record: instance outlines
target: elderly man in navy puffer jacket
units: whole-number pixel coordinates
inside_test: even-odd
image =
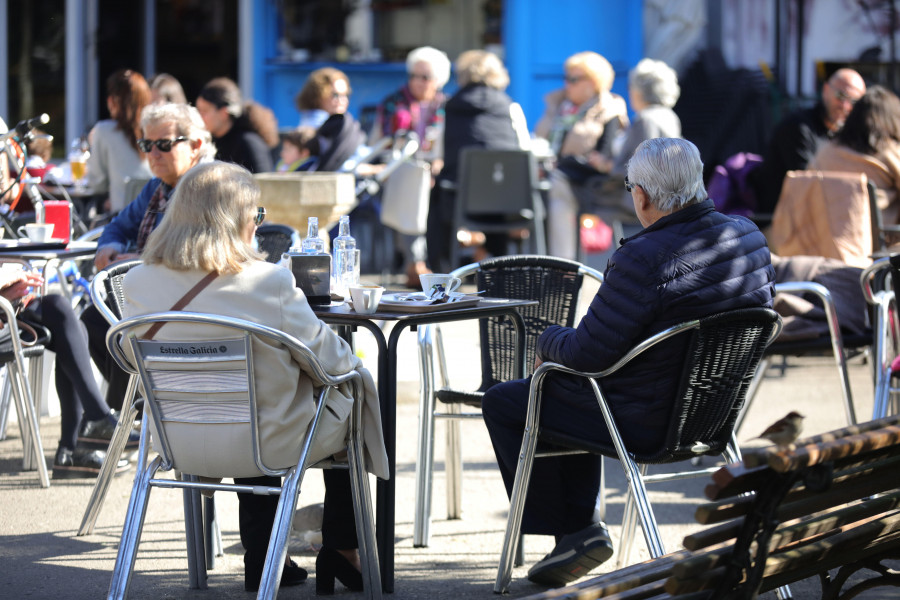
[[[774,274],[764,236],[749,219],[719,214],[707,197],[702,180],[703,165],[696,147],[685,139],[660,138],[644,141],[636,150],[627,167],[626,185],[644,230],[625,241],[609,260],[604,280],[587,313],[575,329],[552,325],[538,339],[536,366],[544,361],[557,362],[580,371],[599,372],[613,365],[640,341],[673,325],[731,309],[772,305]],[[604,523],[594,521],[594,508],[600,485],[601,458],[590,454],[545,458],[535,461],[523,520],[523,533],[556,536],[556,548],[529,570],[529,580],[549,586],[561,586],[577,579],[613,555],[613,549]],[[603,383],[626,445],[637,451],[655,448],[663,441],[683,362],[687,336],[678,336],[659,345]],[[541,426],[577,437],[609,440],[609,435],[590,386],[582,379],[552,373],[545,381]],[[483,412],[508,494],[512,486],[523,434],[529,379],[500,383],[485,392]]]

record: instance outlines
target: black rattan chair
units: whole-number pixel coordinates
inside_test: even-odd
[[[585,275],[602,283],[603,274],[577,262],[548,256],[518,255],[491,259],[457,269],[452,275],[461,279],[474,274],[476,287],[488,297],[538,300],[538,304],[520,309],[526,328],[526,353],[524,366],[516,363],[516,333],[512,322],[504,318],[481,319],[479,323],[482,381],[476,391],[461,390],[450,387],[439,327],[421,327],[419,337],[423,382],[416,478],[416,504],[414,522],[414,547],[428,546],[431,515],[431,496],[433,472],[434,418],[448,418],[446,467],[448,518],[461,518],[461,448],[459,442],[459,419],[481,419],[481,412],[462,413],[461,404],[480,408],[483,392],[495,384],[529,375],[533,364],[537,337],[551,325],[574,326],[577,301]],[[441,387],[435,391],[432,383],[435,343],[441,377]],[[448,412],[435,412],[436,400],[448,406]]]
[[[629,554],[638,515],[651,554],[654,558],[665,553],[654,515],[646,494],[645,483],[698,476],[712,473],[717,467],[674,474],[646,475],[647,465],[680,462],[699,456],[724,454],[731,460],[741,459],[734,435],[734,426],[754,372],[768,343],[780,332],[781,324],[779,315],[769,308],[747,308],[722,313],[674,326],[643,341],[609,369],[598,373],[581,373],[556,363],[544,363],[536,370],[532,379],[525,430],[513,489],[505,538],[494,591],[502,594],[508,590],[533,460],[544,454],[558,454],[562,451],[584,451],[618,459],[625,470],[630,492],[625,505],[618,568],[622,567]],[[686,349],[684,370],[676,393],[666,438],[659,447],[642,453],[631,452],[623,442],[602,389],[603,380],[636,359],[649,348],[678,335],[691,336]],[[592,386],[612,441],[608,444],[574,438],[555,432],[540,430],[540,419],[543,377],[554,371],[587,378]]]

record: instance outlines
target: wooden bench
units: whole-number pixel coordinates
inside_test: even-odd
[[[863,589],[884,585],[900,586],[900,575],[882,564],[884,560],[900,559],[900,417],[895,416],[841,429],[799,441],[795,450],[779,451],[773,446],[746,454],[743,462],[726,466],[715,473],[705,492],[711,502],[698,507],[695,517],[699,523],[712,526],[685,537],[683,550],[558,589],[527,597],[531,600],[567,598],[585,600],[597,598],[621,600],[677,598],[683,600],[746,598],[819,574],[825,599],[851,597]],[[849,577],[861,569],[872,569],[877,576],[862,580],[840,594]]]

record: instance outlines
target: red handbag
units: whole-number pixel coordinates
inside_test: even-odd
[[[613,238],[612,228],[596,215],[588,214],[581,215],[580,230],[580,241],[582,249],[586,254],[599,253],[607,251],[612,246]]]

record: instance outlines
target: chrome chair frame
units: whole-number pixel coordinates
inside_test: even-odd
[[[587,379],[594,393],[611,437],[616,456],[624,469],[629,491],[624,509],[621,546],[619,551],[617,568],[622,568],[630,552],[638,517],[646,543],[653,559],[666,553],[646,491],[645,484],[701,476],[715,472],[719,467],[712,467],[685,472],[647,475],[647,463],[638,464],[633,453],[629,452],[619,433],[605,396],[597,380],[612,375],[647,350],[665,340],[701,327],[704,320],[696,319],[669,328],[642,341],[611,367],[598,373],[587,373],[574,370],[557,363],[545,362],[534,372],[529,390],[528,407],[521,449],[515,479],[511,493],[509,515],[494,589],[495,593],[507,593],[511,582],[514,556],[521,537],[521,524],[533,462],[536,457],[582,452],[578,448],[556,448],[538,453],[538,443],[542,436],[539,426],[543,381],[548,374],[555,371]],[[739,461],[741,457],[733,429],[724,453],[728,461]],[[770,343],[781,331],[781,319],[771,310],[774,317],[772,329],[765,343]],[[710,445],[696,441],[690,450],[698,456],[710,453]]]
[[[419,426],[417,447],[413,547],[427,547],[430,542],[430,534],[434,461],[434,435],[436,418],[447,419],[445,464],[447,507],[447,519],[460,519],[462,514],[462,449],[459,425],[461,420],[482,419],[481,412],[463,412],[459,404],[448,404],[447,412],[436,411],[435,367],[435,353],[443,389],[450,387],[447,365],[440,326],[427,325],[418,328],[420,387]],[[478,262],[455,269],[450,275],[463,279],[478,272],[482,268]],[[576,270],[580,276],[590,278],[602,285],[603,273],[581,264]],[[526,374],[529,369],[526,356]]]
[[[832,295],[826,287],[814,282],[784,282],[775,284],[776,293],[788,293],[798,295],[807,294],[814,294],[822,303],[828,327],[832,350],[841,386],[841,390],[845,413],[849,425],[857,424],[857,421],[853,402],[843,338]],[[747,393],[746,400],[735,424],[735,432],[739,432],[751,404],[760,386],[771,361],[769,357],[764,356],[757,368]]]
[[[41,487],[48,488],[50,483],[46,460],[44,455],[39,424],[40,406],[42,394],[43,346],[37,355],[30,358],[29,371],[31,379],[26,375],[24,350],[17,332],[11,332],[10,338],[12,346],[13,359],[6,364],[6,376],[0,396],[0,417],[2,424],[0,431],[5,436],[9,405],[9,397],[12,396],[16,404],[17,415],[24,452],[23,463],[23,470],[37,470]],[[11,304],[7,299],[0,296],[0,307],[9,328],[16,323],[16,313]]]
[[[118,422],[107,450],[107,454],[95,483],[77,534],[79,536],[91,534],[115,474],[115,467],[123,452],[134,422],[138,415],[136,400],[138,388],[136,375],[132,375],[129,380]],[[115,285],[114,277],[122,277],[126,271],[142,263],[139,258],[114,264],[97,272],[90,283],[90,292],[92,303],[111,326],[119,322],[124,306],[124,297],[121,293],[121,285]],[[111,290],[118,313],[113,311],[107,304],[108,296]]]
[[[309,453],[315,442],[319,421],[326,407],[325,399],[330,390],[342,384],[350,384],[356,400],[351,411],[347,452],[365,590],[368,598],[381,598],[382,589],[375,540],[372,506],[364,460],[364,449],[360,425],[362,406],[357,389],[361,388],[361,376],[357,370],[331,376],[309,348],[299,340],[277,329],[237,318],[180,311],[169,311],[124,319],[111,327],[106,344],[117,363],[127,371],[140,376],[149,414],[154,422],[160,455],[147,465],[151,427],[142,427],[138,466],[109,592],[109,598],[125,598],[130,583],[151,487],[179,488],[191,491],[195,498],[200,490],[234,491],[280,496],[258,595],[260,599],[276,598],[287,550],[287,544],[303,476],[310,464]],[[145,349],[161,343],[137,339],[134,329],[160,322],[207,325],[235,332],[208,342],[214,345],[229,345],[229,359],[244,361],[244,379],[231,370],[224,390],[211,390],[205,382],[193,391],[205,396],[220,391],[226,394],[236,392],[241,396],[237,406],[248,405],[246,417],[231,414],[214,417],[205,410],[200,422],[229,422],[233,419],[251,428],[251,451],[257,469],[265,475],[286,477],[281,487],[263,488],[221,483],[203,483],[186,476],[178,480],[154,478],[157,471],[174,469],[177,460],[172,451],[163,421],[163,411],[155,392],[183,390],[178,381],[169,382],[170,371],[160,378],[153,377],[144,360]],[[251,337],[264,337],[305,358],[322,388],[318,397],[316,413],[308,429],[295,465],[287,468],[273,468],[265,464],[261,456],[258,437]],[[196,571],[200,587],[205,587],[205,563],[198,547],[199,526],[193,513],[186,509],[186,528],[188,540],[189,570]],[[123,338],[128,340],[135,358],[134,366],[120,345]],[[163,342],[168,346],[193,346],[197,340]],[[209,375],[202,363],[217,358],[200,355],[196,368]],[[193,418],[182,415],[170,417],[180,422],[193,422]],[[243,356],[231,355],[236,346],[243,349]],[[152,357],[161,362],[162,353],[156,350]],[[220,409],[224,401],[205,404]],[[194,373],[193,368],[179,372]],[[176,400],[170,402],[173,407],[180,403]]]
[[[895,292],[887,283],[889,274],[893,279],[892,267],[889,256],[877,260],[860,274],[860,282],[865,299],[873,308],[874,316],[873,364],[875,380],[873,412],[872,420],[883,418],[900,411],[900,388],[893,386],[891,382],[895,375],[890,364],[900,351],[900,324],[898,318]]]

